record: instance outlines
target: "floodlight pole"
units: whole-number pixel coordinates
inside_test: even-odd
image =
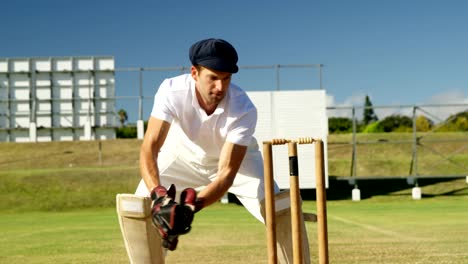
[[[139,115],[138,120],[142,120],[143,112],[143,84],[142,86],[143,78],[143,68],[139,68]]]
[[[413,130],[413,154],[412,152],[413,158],[413,163],[412,176],[416,177],[418,175],[417,156],[417,150],[418,140],[417,136],[416,117],[416,111],[417,107],[415,106],[413,106],[413,122],[412,126]],[[416,182],[416,187],[417,185],[417,180]]]

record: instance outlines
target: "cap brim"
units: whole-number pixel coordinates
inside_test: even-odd
[[[234,64],[226,63],[225,61],[221,60],[218,58],[212,58],[210,59],[206,59],[202,61],[199,61],[197,64],[214,70],[223,72],[236,73],[238,72],[238,66]]]

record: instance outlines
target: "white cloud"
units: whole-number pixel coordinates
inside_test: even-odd
[[[366,94],[357,94],[353,95],[350,97],[346,98],[344,102],[340,103],[339,102],[335,102],[335,97],[332,95],[327,94],[327,107],[330,108],[334,108],[336,109],[328,110],[328,115],[331,117],[346,117],[351,118],[352,116],[352,107],[355,106],[363,106],[365,101],[364,102]],[[359,114],[358,112],[362,113],[362,109],[357,109],[356,115],[358,118],[363,114]]]
[[[455,89],[455,90],[444,91],[444,92],[437,94],[433,95],[426,103],[433,104],[467,104],[468,102],[468,95],[465,95],[463,91],[459,89]]]
[[[428,116],[436,122],[447,119],[451,115],[464,111],[468,111],[468,95],[464,94],[463,90],[457,89],[449,90],[436,94],[430,97],[426,102],[421,104],[427,106],[422,106],[420,112],[425,112],[421,114],[423,114]]]

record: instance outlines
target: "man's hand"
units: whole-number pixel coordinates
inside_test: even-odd
[[[178,234],[173,230],[175,223],[176,212],[178,205],[174,200],[175,196],[175,186],[171,185],[168,191],[164,186],[158,186],[153,189],[151,193],[151,199],[153,200],[152,207],[152,222],[158,229],[163,241],[163,247],[164,247],[170,250],[175,250],[178,242]]]
[[[180,204],[182,214],[180,215],[182,216],[180,230],[180,234],[185,234],[189,232],[191,228],[191,224],[193,220],[194,216],[194,214],[196,211],[196,193],[194,189],[192,188],[187,188],[182,191],[180,200],[181,204],[181,206]]]
[[[170,250],[175,250],[178,242],[178,236],[188,233],[190,231],[192,222],[194,217],[195,209],[196,193],[193,188],[186,188],[181,194],[181,205],[174,201],[176,191],[174,185],[171,185],[168,190],[162,186],[158,186],[153,189],[151,193],[151,197],[153,201],[152,208],[152,222],[158,229],[163,241],[163,247],[164,247]]]

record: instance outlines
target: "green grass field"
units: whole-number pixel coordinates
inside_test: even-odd
[[[413,133],[371,133],[369,134],[357,134],[356,139],[357,143],[356,150],[357,162],[356,171],[357,177],[378,176],[404,176],[411,175],[411,171],[413,147]],[[468,170],[468,133],[464,132],[455,132],[453,133],[418,133],[419,142],[415,164],[417,175],[434,176],[465,175]],[[347,176],[351,175],[352,139],[352,134],[337,134],[328,136],[328,157],[329,175],[340,176]]]
[[[100,142],[58,142],[30,144],[0,143],[0,263],[128,263],[114,208],[116,194],[133,192],[140,178],[137,163],[140,140],[113,140]],[[328,202],[328,216],[330,263],[393,263],[397,264],[416,263],[468,263],[468,184],[463,178],[422,186],[423,200],[411,200],[411,186],[382,196],[374,195],[359,202],[340,200]],[[266,263],[265,228],[245,211],[242,206],[217,204],[197,214],[192,231],[181,239],[178,249],[167,257],[167,263]],[[361,163],[358,175],[366,175],[372,171],[393,171],[398,175],[408,171],[407,156],[408,146],[391,144],[373,146],[361,145],[360,154],[369,157],[369,162]],[[349,171],[350,154],[348,145],[329,145],[329,174],[339,176]],[[308,222],[308,230],[313,263],[317,263],[316,225]],[[447,171],[451,169],[451,164],[438,163],[435,155],[423,152],[422,162],[437,163],[436,170]],[[448,153],[460,148],[460,143],[449,142],[432,147]],[[452,158],[465,164],[468,159],[467,148],[456,153]],[[337,135],[330,140],[338,143],[350,141],[349,135]],[[304,209],[308,212],[315,212],[315,202],[305,200]],[[377,140],[384,135],[360,135],[361,140]],[[388,135],[402,140],[409,135]],[[464,133],[450,136],[466,138]],[[448,135],[435,134],[440,138]]]
[[[402,195],[392,199],[378,197],[358,202],[346,201],[333,201],[328,203],[328,219],[330,263],[370,263],[468,263],[468,196],[430,198],[416,201]],[[128,263],[115,212],[113,208],[88,209],[60,212],[24,212],[18,213],[0,212],[0,263]],[[264,227],[246,212],[242,206],[217,204],[197,214],[192,231],[181,238],[177,250],[168,254],[167,263],[266,263],[266,248]],[[313,263],[317,263],[316,225],[308,222],[307,226]],[[314,202],[307,201],[304,205],[305,211],[312,212],[316,210]]]

